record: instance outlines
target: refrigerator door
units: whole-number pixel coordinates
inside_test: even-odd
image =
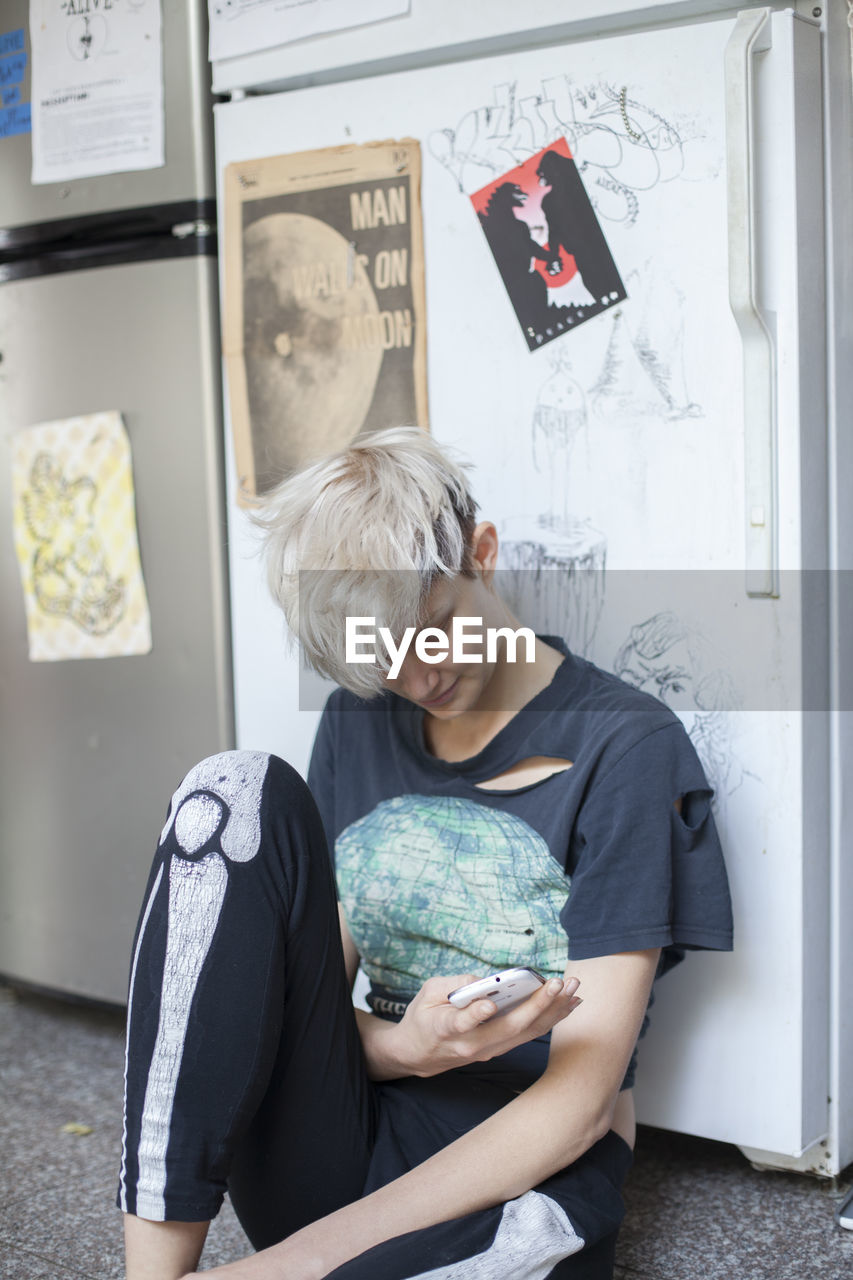
[[[4,606],[0,614],[0,798],[3,838],[0,854],[0,973],[38,985],[115,1002],[124,1001],[134,926],[169,795],[195,760],[233,744],[221,467],[215,262],[209,256],[109,267],[10,281],[0,285],[1,465],[7,478],[0,488],[0,576]],[[132,448],[141,559],[152,621],[153,649],[145,656],[33,663],[28,660],[23,594],[11,539],[10,435],[18,427],[106,409],[121,410]]]
[[[657,24],[733,10],[730,0],[658,0],[652,6],[648,0],[571,0],[537,0],[536,4],[520,8],[516,0],[470,0],[462,6],[455,0],[414,1],[406,14],[393,19],[333,32],[252,53],[218,59],[213,65],[213,90],[219,94],[247,88],[266,90],[294,88],[418,66],[435,65],[489,53],[521,50],[571,39],[585,39],[653,21]],[[761,0],[741,0],[739,8],[759,4]]]
[[[165,165],[159,168],[32,186],[31,181],[32,153],[31,134],[23,133],[0,140],[3,180],[0,184],[0,228],[7,229],[61,219],[72,219],[109,210],[122,210],[210,197],[213,187],[210,69],[207,60],[207,21],[205,0],[162,0],[162,30],[165,124]],[[2,32],[23,30],[28,64],[20,88],[21,102],[31,101],[31,58],[28,0],[2,0]]]
[[[670,657],[693,662],[679,705],[718,791],[718,816],[731,873],[736,925],[736,952],[695,956],[661,982],[638,1072],[641,1120],[735,1143],[782,1164],[813,1148],[805,1166],[835,1172],[853,1153],[816,1147],[827,1133],[829,809],[827,713],[821,690],[806,690],[803,672],[823,678],[827,663],[826,599],[807,600],[799,570],[825,565],[825,468],[820,121],[802,116],[793,77],[819,111],[819,32],[789,13],[778,15],[755,75],[771,87],[754,120],[764,248],[758,267],[758,303],[775,335],[773,446],[778,467],[776,568],[783,574],[781,599],[747,596],[745,541],[760,517],[744,500],[752,453],[767,444],[745,425],[741,337],[729,306],[725,51],[736,24],[728,19],[577,42],[239,101],[216,108],[217,167],[271,155],[394,137],[416,137],[422,145],[431,430],[472,459],[481,514],[496,521],[512,564],[559,567],[549,624],[599,665],[630,676],[629,650],[665,633]],[[628,293],[627,300],[530,353],[469,197],[560,137],[566,137]],[[270,747],[305,768],[318,705],[300,702],[298,663],[283,654],[283,627],[267,597],[245,516],[229,506],[238,741]],[[737,653],[714,659],[708,599],[742,621],[758,660],[740,676]],[[647,673],[653,691],[669,695],[664,660]],[[688,623],[688,605],[708,624],[708,636]]]

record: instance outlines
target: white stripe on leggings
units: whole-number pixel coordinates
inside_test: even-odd
[[[225,860],[213,851],[197,862],[190,862],[173,855],[170,866],[168,932],[157,1035],[149,1071],[142,1116],[138,1153],[139,1174],[137,1188],[136,1215],[159,1222],[165,1219],[166,1154],[170,1133],[173,1106],[190,1012],[200,973],[209,950],[226,892],[228,875]]]
[[[131,1029],[133,996],[138,959],[149,916],[163,876],[163,865],[161,865],[147,902],[140,927],[131,970],[126,1023],[126,1036],[124,1082],[124,1104],[121,1169],[120,1174],[120,1202],[122,1210],[127,1211],[127,1091],[129,1048]]]
[[[553,1199],[539,1192],[530,1191],[506,1204],[493,1242],[484,1252],[448,1265],[412,1276],[410,1280],[508,1280],[545,1280],[559,1261],[582,1249],[585,1242],[575,1231],[565,1213]]]

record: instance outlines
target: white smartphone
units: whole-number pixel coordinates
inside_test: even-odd
[[[505,970],[465,985],[449,993],[448,999],[456,1008],[463,1009],[475,1000],[485,998],[491,999],[498,1007],[498,1016],[507,1012],[526,999],[543,985],[546,980],[534,969],[518,967]]]

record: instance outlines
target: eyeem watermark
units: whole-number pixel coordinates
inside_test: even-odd
[[[504,641],[506,646],[505,659],[511,663],[516,662],[519,639],[524,639],[524,662],[535,662],[535,634],[531,628],[488,627],[484,629],[482,617],[454,616],[450,636],[441,628],[428,627],[418,630],[413,626],[406,628],[397,644],[389,628],[378,627],[378,636],[390,661],[388,677],[395,680],[414,641],[414,651],[419,660],[428,664],[438,664],[449,656],[453,664],[475,664],[497,661],[499,642]],[[374,616],[347,616],[345,631],[345,662],[365,664],[377,662],[377,631]],[[485,659],[482,653],[485,635]]]

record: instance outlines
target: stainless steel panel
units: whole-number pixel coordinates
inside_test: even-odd
[[[0,183],[0,227],[6,228],[116,209],[124,209],[212,196],[214,187],[212,155],[212,119],[209,64],[207,60],[207,21],[205,0],[161,0],[165,107],[165,167],[35,186],[31,186],[31,137],[28,133],[0,140],[0,163],[3,179]],[[31,100],[31,54],[27,0],[2,0],[0,7],[0,32],[24,28],[28,63],[21,99]]]
[[[233,744],[229,635],[225,576],[215,263],[207,258],[188,259],[104,268],[0,285],[0,578],[3,606],[0,616],[0,972],[41,985],[109,1000],[124,1000],[132,932],[168,797],[194,760]],[[11,537],[9,435],[16,427],[107,408],[121,409],[132,445],[141,555],[152,618],[153,650],[146,656],[33,664],[28,661],[23,599]]]

